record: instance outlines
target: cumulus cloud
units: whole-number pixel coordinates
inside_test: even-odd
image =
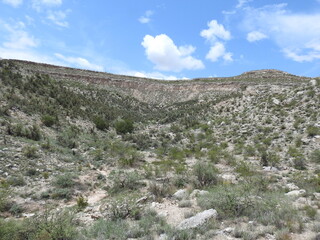
[[[195,51],[194,47],[189,45],[185,46],[177,47],[171,38],[164,34],[154,36],[146,35],[143,40],[142,45],[145,49],[145,52],[148,59],[155,64],[155,68],[159,70],[168,71],[173,71],[177,72],[181,71],[185,69],[190,70],[203,69],[204,65],[201,60],[198,60],[190,55]]]
[[[223,25],[219,24],[216,20],[213,20],[209,22],[208,25],[209,28],[201,31],[200,35],[206,39],[212,42],[213,42],[220,38],[220,39],[225,40],[230,40],[231,38],[231,33],[225,29]]]
[[[247,35],[247,39],[249,42],[253,42],[261,40],[266,38],[268,37],[264,34],[258,31],[251,31],[253,32],[249,32]]]
[[[224,44],[220,42],[216,42],[210,49],[206,56],[206,59],[208,59],[214,62],[218,61],[221,57],[226,61],[233,61],[232,57],[232,53],[226,51]]]
[[[276,44],[284,54],[287,57],[298,62],[313,61],[320,58],[320,24],[314,24],[320,22],[320,14],[318,13],[305,14],[292,12],[287,10],[287,4],[278,4],[276,5],[270,5],[258,8],[247,7],[244,11],[245,16],[242,25],[248,32],[257,31],[257,29],[268,35],[268,38]]]
[[[47,18],[55,24],[61,27],[68,27],[69,25],[69,23],[65,20],[69,11],[49,11],[47,17]]]
[[[151,20],[151,18],[150,18],[154,13],[153,11],[149,10],[145,12],[145,14],[138,19],[140,23],[145,24],[150,22]]]
[[[231,39],[231,33],[225,29],[223,25],[218,23],[216,20],[213,20],[208,23],[209,28],[201,31],[200,35],[210,42],[211,46],[209,51],[206,56],[206,59],[211,60],[209,61],[215,62],[217,61],[221,58],[226,61],[230,61],[229,62],[233,61],[232,55],[234,55],[230,52],[226,52],[225,43],[221,41],[223,40],[227,41]]]
[[[3,3],[8,4],[14,7],[16,7],[20,6],[23,2],[23,0],[2,0]]]
[[[98,71],[104,71],[104,70],[103,66],[97,65],[89,62],[87,59],[79,57],[68,57],[58,53],[54,54],[57,58],[67,63],[72,65],[73,66],[82,68],[87,69]]]

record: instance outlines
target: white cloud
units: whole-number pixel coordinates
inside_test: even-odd
[[[150,18],[153,14],[154,12],[150,10],[149,10],[145,12],[145,14],[138,19],[140,23],[145,24],[150,22],[151,20],[151,18]]]
[[[223,40],[230,40],[231,38],[231,33],[225,29],[223,25],[219,24],[216,20],[213,20],[209,22],[208,25],[209,28],[201,31],[200,35],[209,41],[213,42],[217,40],[219,38]]]
[[[266,38],[268,37],[264,34],[258,31],[251,31],[253,32],[249,32],[247,35],[247,39],[249,42],[253,42],[261,40]]]
[[[2,44],[4,48],[11,49],[24,49],[37,47],[40,41],[33,36],[28,33],[25,29],[25,25],[23,22],[19,22],[14,25],[6,24],[8,23],[3,23],[3,26],[6,31],[7,35],[6,33],[7,40]]]
[[[55,24],[61,27],[68,27],[69,25],[69,23],[64,19],[66,18],[69,11],[49,11],[47,17],[50,20]]]
[[[248,3],[252,1],[253,0],[238,0],[238,5],[237,3],[236,8],[241,8]]]
[[[56,7],[61,5],[62,4],[62,0],[32,0],[32,6],[35,10],[40,11],[44,8],[52,7]]]
[[[97,65],[89,62],[87,59],[79,57],[67,57],[61,54],[57,53],[53,54],[59,59],[69,64],[70,64],[75,67],[79,67],[81,68],[93,70],[98,71],[104,71],[104,70],[103,66]]]
[[[320,25],[315,23],[320,23],[320,14],[318,13],[304,14],[291,12],[286,9],[287,5],[285,4],[280,4],[276,5],[270,5],[259,8],[251,8],[249,7],[245,9],[245,17],[242,24],[245,29],[249,32],[255,31],[258,29],[268,35],[268,38],[276,44],[284,54],[287,57],[298,62],[313,61],[320,58]]]
[[[190,55],[196,50],[193,46],[185,46],[177,47],[174,43],[171,38],[164,34],[154,36],[146,35],[143,40],[142,45],[145,49],[146,54],[148,59],[155,64],[155,68],[159,70],[168,71],[173,71],[178,72],[184,69],[193,70],[199,69],[203,69],[204,65],[201,60],[198,60]]]
[[[206,56],[206,59],[208,59],[214,62],[218,61],[221,57],[226,61],[233,61],[232,57],[232,53],[226,51],[224,44],[220,42],[216,42],[213,46],[211,46],[210,50]]]
[[[3,3],[8,4],[14,7],[16,7],[20,6],[23,2],[23,0],[2,0]]]
[[[143,78],[149,78],[163,80],[178,80],[178,78],[176,76],[172,75],[168,75],[158,72],[150,72],[132,71],[126,71],[128,72],[123,72],[120,74],[126,75],[138,77]]]
[[[200,35],[210,42],[211,46],[209,51],[206,56],[206,59],[211,60],[209,61],[215,62],[219,60],[221,58],[225,60],[230,62],[233,61],[232,56],[233,54],[230,52],[226,52],[225,45],[226,44],[220,41],[223,40],[227,41],[231,39],[231,33],[225,29],[223,25],[218,23],[216,20],[213,20],[208,23],[209,28],[201,31]]]

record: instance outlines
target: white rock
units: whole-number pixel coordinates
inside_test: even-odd
[[[291,197],[298,197],[302,196],[307,192],[303,189],[299,190],[294,190],[287,193],[284,195]]]
[[[313,194],[317,200],[320,200],[320,193],[315,192],[314,194],[313,192]]]
[[[287,185],[286,183],[286,187],[291,191],[295,190],[299,190],[299,187],[292,183],[288,183]]]
[[[217,211],[214,209],[210,209],[199,213],[194,216],[184,220],[180,223],[177,227],[178,230],[182,230],[196,228],[201,226],[207,222],[209,220],[217,217]]]
[[[188,197],[188,191],[185,189],[181,189],[179,190],[173,194],[173,197],[180,200]]]
[[[279,105],[280,103],[280,101],[278,99],[274,98],[272,100],[275,105]]]
[[[263,169],[264,171],[269,172],[274,172],[279,171],[276,167],[268,166],[264,166]]]
[[[314,79],[313,78],[310,82],[310,83],[312,86],[316,86],[317,85],[317,81]]]
[[[168,240],[168,236],[165,234],[161,234],[158,239],[161,240]]]
[[[190,195],[190,198],[195,198],[196,197],[205,195],[209,193],[208,191],[196,189],[194,190],[193,191]]]

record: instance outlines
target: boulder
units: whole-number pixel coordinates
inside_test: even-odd
[[[181,189],[179,190],[173,194],[173,197],[179,200],[187,198],[188,196],[189,195],[187,190],[185,189]]]
[[[201,226],[207,222],[209,220],[217,217],[217,211],[214,209],[210,209],[199,213],[192,217],[186,219],[181,222],[177,227],[178,230],[183,230],[197,228]]]
[[[307,192],[303,189],[299,189],[301,190],[294,190],[287,193],[284,195],[291,197],[298,197],[302,196]]]

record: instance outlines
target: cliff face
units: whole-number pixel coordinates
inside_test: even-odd
[[[281,88],[289,85],[297,85],[303,82],[310,80],[310,78],[296,76],[291,74],[276,70],[261,70],[244,73],[238,76],[225,78],[200,78],[191,80],[167,81],[127,76],[70,68],[17,60],[1,60],[2,65],[11,64],[15,65],[17,71],[23,75],[46,74],[52,78],[58,80],[65,80],[98,85],[99,87],[111,90],[127,95],[132,96],[143,102],[154,104],[164,105],[209,97],[216,95],[221,95],[233,93],[246,89],[247,86],[255,86],[276,85]]]

